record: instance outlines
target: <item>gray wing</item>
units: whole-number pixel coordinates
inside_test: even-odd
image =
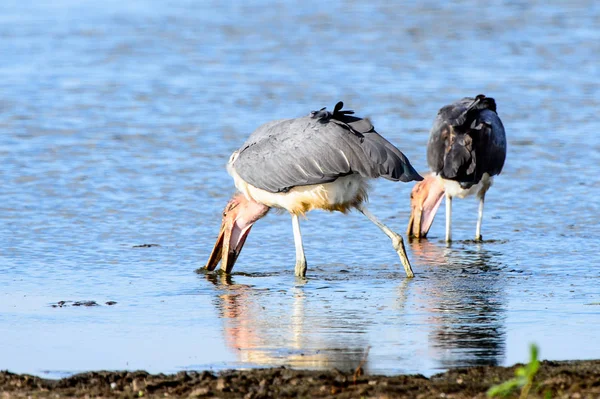
[[[365,177],[373,178],[382,177],[395,181],[422,180],[403,153],[376,132],[369,121],[347,115],[348,111],[337,112],[342,106],[338,104],[333,114],[323,110],[306,117],[271,122],[259,127],[239,150],[233,166],[242,179],[254,186],[270,192],[285,192],[293,187],[331,182],[342,176],[357,173]]]
[[[497,175],[501,173],[506,158],[507,146],[505,132],[502,122],[496,113],[490,110],[482,110],[479,114],[475,124],[475,128],[479,128],[479,139],[476,145],[476,150],[479,155],[478,162],[479,174],[487,173],[491,176]]]
[[[428,163],[431,169],[445,178],[455,180],[469,184],[477,183],[483,174],[498,175],[502,170],[506,155],[506,141],[504,128],[501,121],[496,112],[496,104],[493,98],[480,95],[474,98],[465,98],[442,108],[438,113],[432,129],[427,148],[427,155]]]

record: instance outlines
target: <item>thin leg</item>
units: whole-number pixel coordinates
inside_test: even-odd
[[[292,215],[292,220],[294,237],[296,253],[295,276],[301,277],[305,277],[307,269],[307,264],[304,252],[301,233],[298,215]]]
[[[402,237],[398,234],[394,232],[390,229],[367,210],[365,206],[361,204],[356,208],[386,234],[392,241],[393,246],[399,256],[405,270],[407,277],[415,277],[411,267],[409,260],[407,256]]]
[[[451,233],[451,229],[452,207],[452,197],[448,194],[446,192],[446,242],[451,242],[452,240]]]
[[[482,241],[481,229],[483,217],[483,215],[485,194],[484,192],[480,197],[478,216],[475,238],[476,241]]]

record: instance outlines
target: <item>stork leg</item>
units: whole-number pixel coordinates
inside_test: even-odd
[[[482,241],[481,229],[482,223],[484,206],[485,192],[482,194],[480,194],[480,198],[478,214],[478,218],[476,228],[475,241]]]
[[[300,277],[305,277],[307,269],[307,264],[304,252],[300,227],[298,215],[292,214],[292,221],[294,237],[296,253],[295,276]]]
[[[361,204],[357,206],[357,209],[386,234],[392,241],[393,246],[399,256],[405,270],[407,277],[411,278],[415,276],[414,275],[408,258],[406,252],[402,237],[398,234],[394,232],[384,224],[375,217],[364,205]]]
[[[446,242],[448,243],[452,241],[451,233],[451,229],[452,207],[452,198],[447,192],[446,194],[446,202],[445,200],[446,206]]]

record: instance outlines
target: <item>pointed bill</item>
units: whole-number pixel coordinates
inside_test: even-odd
[[[407,229],[407,234],[409,237],[422,238],[426,237],[434,219],[436,213],[444,197],[445,190],[441,181],[435,175],[429,175],[423,180],[415,185],[411,193],[411,213]]]
[[[221,262],[221,270],[228,274],[231,272],[240,253],[243,247],[254,222],[263,217],[268,212],[269,208],[264,205],[251,201],[240,195],[236,195],[230,200],[225,208],[218,237],[204,268],[212,272]]]

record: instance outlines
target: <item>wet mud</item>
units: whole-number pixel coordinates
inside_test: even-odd
[[[60,308],[73,306],[76,307],[84,306],[82,307],[90,307],[100,306],[102,305],[92,300],[74,301],[68,301],[62,300],[57,302],[50,305],[53,308]],[[111,300],[104,303],[105,305],[112,306],[118,303]]]
[[[239,371],[231,370],[216,374],[208,371],[198,372],[183,371],[172,375],[159,374],[153,375],[143,371],[129,372],[87,372],[59,380],[50,380],[29,375],[0,372],[0,394],[2,398],[83,397],[129,398],[138,397],[160,398],[169,397],[270,398],[312,397],[327,398],[354,398],[358,397],[391,398],[486,398],[486,392],[491,386],[507,380],[514,376],[515,367],[499,367],[485,366],[452,370],[427,378],[421,375],[375,376],[363,375],[360,370],[344,372],[338,370],[324,371],[294,370],[283,368],[258,369]],[[581,361],[542,361],[528,398],[600,398],[600,360]],[[517,391],[512,397],[518,397]]]

